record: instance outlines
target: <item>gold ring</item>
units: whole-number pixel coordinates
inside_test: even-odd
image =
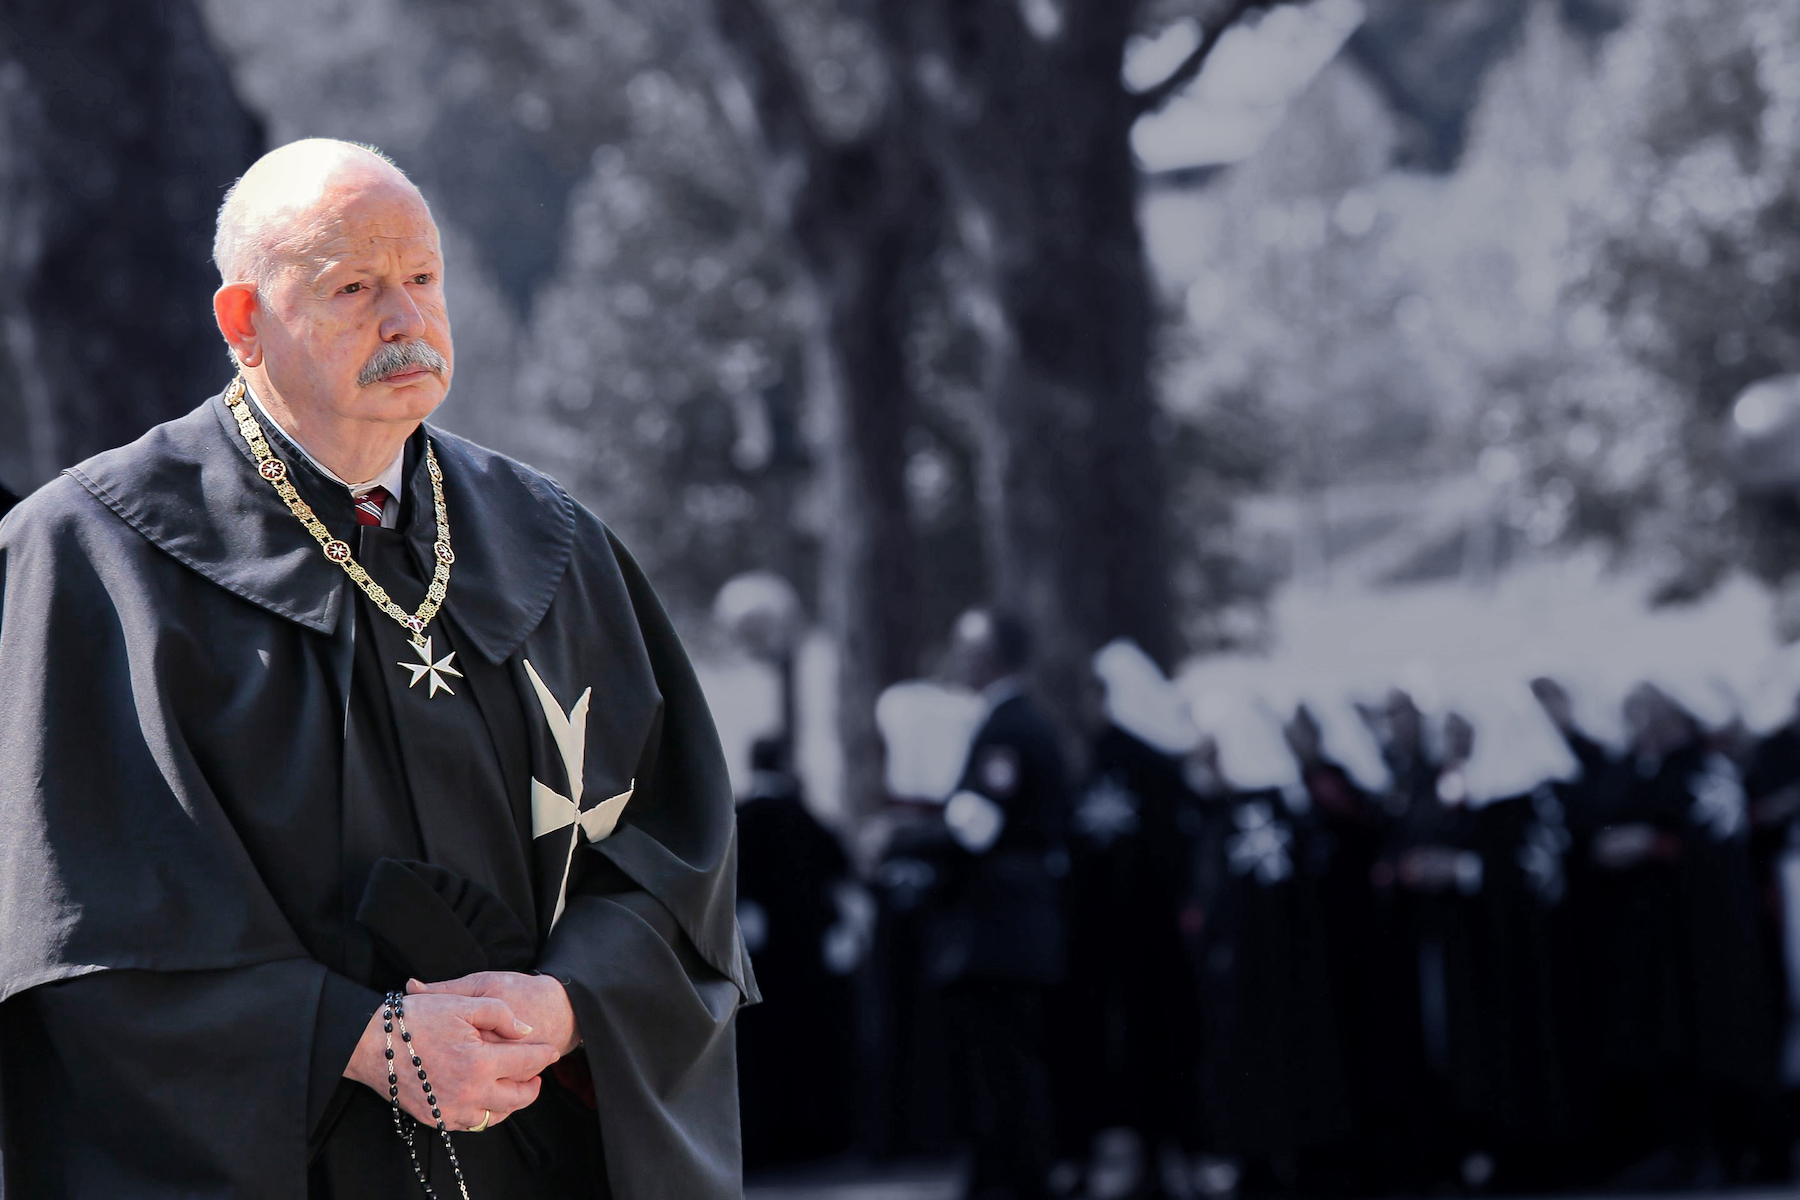
[[[484,1116],[483,1120],[480,1124],[470,1127],[468,1131],[477,1133],[485,1131],[488,1127],[491,1120],[491,1110],[484,1109]]]

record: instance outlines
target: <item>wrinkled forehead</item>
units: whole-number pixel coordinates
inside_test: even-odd
[[[268,216],[269,250],[283,265],[319,269],[347,259],[404,257],[409,260],[439,256],[439,233],[421,194],[399,175],[370,170],[343,173],[281,198],[283,202]]]

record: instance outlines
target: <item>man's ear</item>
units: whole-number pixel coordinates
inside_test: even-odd
[[[260,365],[263,355],[257,323],[261,305],[256,284],[247,282],[224,284],[215,292],[213,304],[219,330],[242,366],[253,367]]]

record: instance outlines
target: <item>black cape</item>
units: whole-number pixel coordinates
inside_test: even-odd
[[[1199,1119],[1203,1144],[1211,1151],[1236,1156],[1257,1167],[1291,1168],[1349,1137],[1351,1124],[1325,936],[1316,846],[1278,789],[1199,796],[1190,812],[1195,858],[1183,926],[1200,1003]]]
[[[936,982],[947,985],[966,979],[999,980],[1035,985],[1060,983],[1065,967],[1065,949],[1057,874],[1067,810],[1067,784],[1056,732],[1036,703],[1024,694],[1014,694],[998,702],[974,736],[957,791],[972,791],[1001,808],[1005,821],[993,845],[981,854],[946,846],[944,860],[946,885],[940,899],[931,971]]]
[[[497,836],[460,840],[460,862],[376,864],[362,896],[346,895],[342,851],[360,816],[385,804],[356,760],[357,646],[375,628],[348,583],[260,478],[221,397],[133,443],[85,462],[29,498],[0,525],[4,605],[0,615],[0,942],[0,1180],[21,1195],[303,1197],[321,1132],[316,1066],[332,1029],[334,1004],[360,1013],[381,979],[381,923],[413,953],[401,966],[443,976],[488,965],[538,969],[564,979],[581,1024],[606,1166],[593,1195],[727,1197],[741,1192],[732,1017],[757,992],[734,918],[735,820],[724,760],[693,671],[646,579],[606,528],[543,475],[434,429],[457,558],[438,635],[453,644],[483,707],[510,706],[522,746],[470,759],[523,767],[486,819]],[[355,529],[347,494],[289,454],[294,483],[331,529]],[[433,523],[414,519],[394,547],[429,576]],[[408,452],[407,505],[430,512],[419,433]],[[414,797],[424,847],[432,849],[428,797]],[[433,782],[454,789],[454,768]]]
[[[1059,1115],[1066,1156],[1084,1158],[1101,1129],[1123,1124],[1156,1141],[1185,1132],[1195,1086],[1192,1012],[1196,1004],[1179,925],[1191,855],[1177,818],[1187,796],[1177,759],[1110,723],[1094,740],[1088,784],[1070,817],[1070,868],[1064,889],[1069,971],[1057,998]]]
[[[851,863],[834,835],[813,816],[790,776],[770,772],[782,782],[747,799],[738,809],[741,862],[739,908],[750,943],[759,981],[771,1001],[741,1018],[738,1033],[745,1154],[749,1169],[829,1156],[847,1149],[856,1132],[857,1102],[853,1069],[856,1047],[854,997],[849,962],[828,963],[825,948],[832,929],[841,919],[835,892],[854,878]]]

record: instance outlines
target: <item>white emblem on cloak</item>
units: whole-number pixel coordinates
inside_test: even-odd
[[[581,809],[584,786],[586,724],[592,689],[586,689],[566,714],[563,709],[527,659],[523,664],[539,700],[565,769],[571,795],[566,797],[533,776],[531,798],[533,839],[569,828],[568,852],[552,921],[552,928],[563,912],[578,830],[592,844],[603,840],[613,834],[620,816],[633,793],[633,787],[594,806],[584,814]]]
[[[1227,839],[1228,865],[1234,875],[1253,874],[1258,883],[1267,886],[1284,882],[1294,873],[1290,852],[1292,834],[1287,828],[1277,823],[1270,805],[1259,801],[1240,805],[1233,813],[1233,820],[1238,830]]]
[[[1694,799],[1689,812],[1690,819],[1696,824],[1706,826],[1715,841],[1724,842],[1739,833],[1746,825],[1746,798],[1736,767],[1720,754],[1708,754],[1701,770],[1689,779],[1688,785]]]

